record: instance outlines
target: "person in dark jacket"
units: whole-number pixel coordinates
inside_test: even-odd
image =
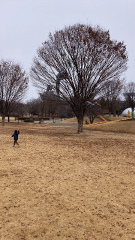
[[[20,133],[18,129],[18,131],[16,130],[15,130],[13,135],[11,136],[14,137],[14,143],[13,148],[15,145],[16,143],[19,147],[19,143],[17,142],[19,133]]]

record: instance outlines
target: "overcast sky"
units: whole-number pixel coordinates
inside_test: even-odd
[[[48,39],[49,32],[53,33],[57,30],[62,29],[67,26],[77,23],[89,24],[94,26],[98,25],[106,30],[110,30],[110,35],[112,40],[124,41],[125,45],[126,45],[129,58],[128,67],[129,67],[126,73],[126,77],[127,81],[134,81],[135,73],[135,0],[0,0],[0,59],[9,60],[14,60],[15,63],[19,63],[29,73],[32,62],[37,50],[44,41]],[[27,99],[35,98],[38,96],[34,86],[33,88],[31,83]]]

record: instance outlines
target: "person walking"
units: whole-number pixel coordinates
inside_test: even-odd
[[[19,130],[17,130],[19,131],[15,130],[13,135],[11,136],[14,137],[14,142],[13,146],[14,148],[16,143],[17,144],[19,148],[19,143],[17,142],[18,140],[18,135],[20,134]]]

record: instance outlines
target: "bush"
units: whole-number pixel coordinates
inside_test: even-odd
[[[34,120],[32,119],[25,119],[24,122],[34,122]]]

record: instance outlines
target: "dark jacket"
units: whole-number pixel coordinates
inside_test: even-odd
[[[14,140],[18,140],[18,136],[20,132],[19,133],[19,129],[18,132],[16,129],[14,133],[12,136],[13,138],[14,136]]]

